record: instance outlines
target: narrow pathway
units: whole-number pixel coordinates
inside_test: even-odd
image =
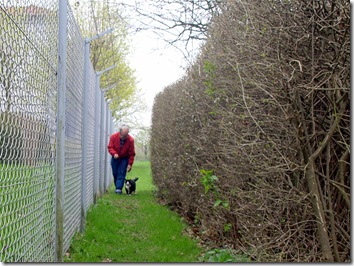
[[[77,234],[74,238],[71,246],[65,257],[65,262],[197,262],[202,250],[198,247],[197,242],[189,237],[183,232],[185,227],[180,217],[173,212],[158,204],[153,195],[154,188],[152,182],[150,163],[146,162],[136,162],[132,171],[128,174],[127,178],[139,177],[137,184],[137,195],[127,196],[126,194],[120,195],[115,194],[113,186],[109,190],[88,212],[87,216],[86,231],[84,235]]]

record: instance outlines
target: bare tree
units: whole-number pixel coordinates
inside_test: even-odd
[[[207,39],[208,30],[210,26],[212,19],[219,14],[221,0],[144,0],[136,0],[133,4],[121,3],[125,10],[135,15],[136,20],[133,24],[131,29],[135,31],[148,30],[153,31],[157,36],[165,41],[167,45],[171,45],[179,49],[188,59],[192,53],[196,53],[196,48],[199,48],[199,44]]]

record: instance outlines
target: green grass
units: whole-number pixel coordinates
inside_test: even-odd
[[[65,258],[65,262],[101,262],[105,261],[118,262],[197,262],[200,258],[202,251],[198,246],[197,241],[192,239],[184,233],[185,225],[180,217],[175,213],[163,206],[159,205],[154,197],[154,188],[152,184],[152,180],[149,162],[136,162],[132,171],[128,174],[127,178],[139,177],[137,184],[137,195],[128,196],[124,193],[123,195],[118,195],[114,193],[114,186],[110,187],[109,192],[99,199],[96,205],[91,207],[87,213],[86,230],[84,235],[76,234],[72,242],[72,244]]]

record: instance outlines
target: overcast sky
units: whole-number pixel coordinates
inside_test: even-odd
[[[131,41],[131,53],[129,57],[131,67],[136,70],[136,76],[138,80],[138,87],[142,89],[146,103],[148,107],[148,111],[143,116],[143,125],[150,125],[151,119],[151,111],[154,99],[157,93],[161,92],[165,87],[175,82],[183,76],[188,63],[183,54],[180,50],[167,44],[164,40],[151,30],[144,30],[130,35]],[[127,21],[133,29],[140,26],[139,21],[144,18],[140,17],[138,18],[135,12],[129,13],[129,12],[124,15],[128,15],[129,21]],[[130,4],[135,1],[129,0],[119,0],[119,2]],[[184,43],[179,43],[179,44],[184,52]],[[149,3],[145,7],[147,12],[149,8]],[[179,34],[178,29],[174,34]],[[148,23],[149,18],[145,23]]]
[[[168,85],[173,83],[183,76],[184,72],[182,68],[186,63],[181,53],[175,48],[171,47],[167,47],[165,42],[157,39],[156,35],[145,31],[144,32],[140,32],[131,36],[132,40],[132,44],[131,54],[129,58],[131,67],[136,70],[136,74],[138,81],[138,87],[142,89],[149,111],[143,115],[144,124],[146,125],[150,124],[151,110],[154,98],[156,94],[164,89]]]

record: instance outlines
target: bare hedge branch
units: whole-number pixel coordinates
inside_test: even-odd
[[[305,0],[285,1],[270,0],[257,2],[256,1],[227,1],[220,5],[221,15],[217,16],[208,32],[208,38],[199,57],[183,79],[168,87],[156,97],[153,110],[151,149],[152,171],[159,195],[165,202],[177,210],[191,223],[197,236],[218,246],[227,246],[241,250],[257,261],[310,262],[329,261],[350,262],[350,180],[349,176],[350,144],[350,26],[348,1]]]

